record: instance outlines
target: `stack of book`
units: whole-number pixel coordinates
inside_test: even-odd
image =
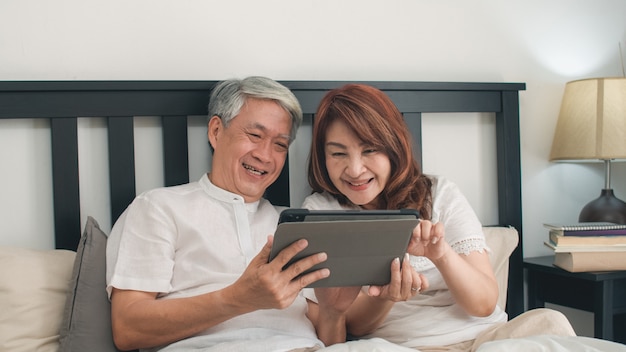
[[[543,224],[549,231],[549,240],[543,243],[554,250],[555,256],[554,265],[571,272],[606,271],[626,270],[626,225],[598,222],[592,223],[580,223],[567,225],[561,224]]]

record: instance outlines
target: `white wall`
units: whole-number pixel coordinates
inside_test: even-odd
[[[618,44],[626,51],[626,2],[622,0],[509,0],[438,0],[309,0],[223,1],[201,0],[169,1],[164,0],[104,1],[64,0],[4,0],[0,2],[0,80],[211,80],[262,74],[280,80],[377,80],[525,82],[528,90],[521,92],[522,174],[523,179],[524,253],[526,257],[551,253],[542,244],[547,234],[541,223],[575,221],[582,206],[598,195],[603,185],[602,165],[554,164],[547,161],[565,82],[588,77],[622,75]],[[53,247],[50,180],[49,134],[45,123],[24,120],[0,122],[0,243],[47,249]],[[494,157],[489,151],[493,126],[470,129],[450,128],[426,117],[425,170],[443,174],[459,182],[485,222],[493,220],[494,192],[482,192],[483,185],[495,181],[492,170],[483,170],[483,162]],[[80,122],[80,144],[87,149],[81,156],[81,193],[86,204],[82,212],[97,215],[104,228],[110,228],[108,213],[99,198],[107,193],[104,124]],[[159,186],[161,176],[153,161],[160,141],[153,131],[154,120],[145,118],[136,137],[152,146],[138,151],[140,167],[138,190]],[[192,178],[205,171],[208,158],[201,118],[193,124],[191,141],[199,150],[192,165]],[[468,140],[470,148],[482,152],[479,160],[460,165],[455,153],[439,154],[441,149],[460,139]],[[618,198],[626,199],[626,164],[614,164],[612,182]],[[307,155],[307,140],[293,147],[292,154]],[[489,121],[490,117],[477,114],[476,119]],[[459,123],[455,116],[449,117],[452,125]],[[471,181],[464,180],[469,169]]]

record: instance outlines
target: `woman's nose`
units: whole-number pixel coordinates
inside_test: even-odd
[[[346,174],[351,177],[357,177],[362,174],[365,168],[361,158],[359,157],[354,157],[349,159],[348,164],[346,168]]]

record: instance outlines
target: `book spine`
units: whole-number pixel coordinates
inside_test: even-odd
[[[558,232],[550,231],[549,236],[550,241],[555,245],[584,245],[588,246],[605,245],[626,245],[626,235],[624,236],[614,235],[616,236],[564,236],[559,234]]]
[[[571,272],[607,271],[617,271],[626,270],[626,255],[623,253],[603,253],[582,252],[578,253],[555,253],[554,265]]]
[[[619,244],[597,245],[556,245],[550,241],[547,241],[543,244],[554,250],[555,253],[561,253],[574,252],[579,253],[584,252],[607,253],[619,253],[626,257],[626,245]]]
[[[548,224],[544,223],[544,226],[551,230],[570,231],[587,231],[594,230],[598,231],[609,230],[613,230],[626,229],[626,224],[604,223],[583,223],[567,225],[559,224]]]
[[[557,234],[564,236],[626,236],[626,229],[614,229],[612,230],[550,230],[553,231]]]

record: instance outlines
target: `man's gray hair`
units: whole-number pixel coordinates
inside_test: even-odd
[[[227,127],[232,119],[239,114],[247,99],[252,98],[257,99],[272,100],[276,102],[288,112],[291,117],[292,125],[290,136],[290,143],[295,140],[297,131],[302,122],[302,110],[299,102],[295,96],[288,88],[277,82],[269,78],[257,76],[253,76],[242,79],[232,79],[219,82],[213,89],[211,95],[208,110],[209,118],[216,116],[220,117],[225,127]]]

